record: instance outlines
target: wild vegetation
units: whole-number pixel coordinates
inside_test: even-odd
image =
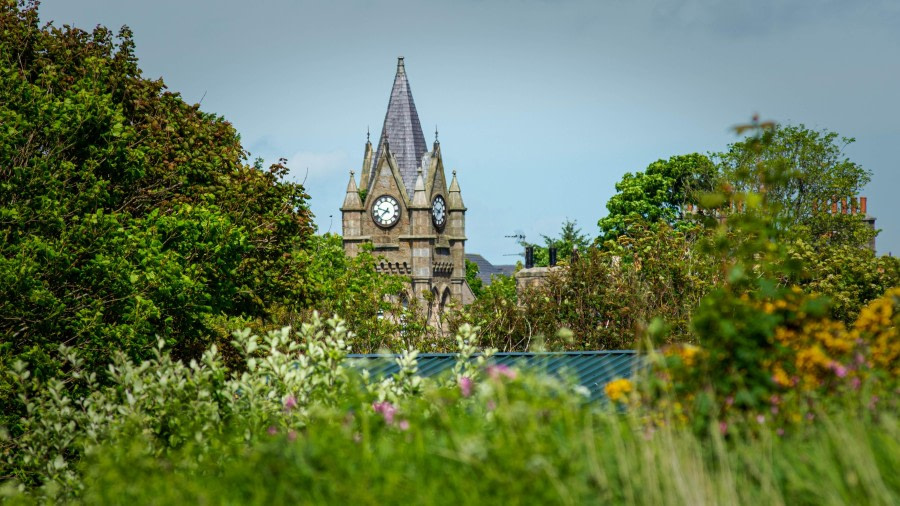
[[[554,246],[564,264],[539,287],[518,292],[513,277],[495,277],[473,304],[446,316],[446,334],[427,326],[415,302],[403,308],[395,297],[405,279],[376,274],[371,251],[348,259],[336,234],[315,235],[303,186],[284,181],[285,165],[250,164],[231,125],[141,76],[129,31],[39,26],[36,1],[0,5],[0,483],[0,498],[6,502],[173,503],[360,502],[474,503],[497,502],[673,504],[895,504],[900,502],[898,410],[900,380],[900,266],[895,258],[879,257],[865,247],[873,234],[856,215],[824,213],[824,202],[857,194],[871,174],[843,157],[837,134],[755,121],[738,129],[744,137],[721,154],[675,156],[623,177],[593,239],[568,220],[558,238],[545,237],[538,261]],[[645,367],[605,385],[606,402],[592,403],[576,380],[491,362],[493,350],[597,349],[638,347]],[[402,351],[392,377],[371,377],[348,360],[348,352]],[[417,373],[417,350],[455,352],[457,365],[442,377],[424,378]]]

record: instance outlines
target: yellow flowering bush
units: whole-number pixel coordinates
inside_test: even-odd
[[[796,287],[771,291],[768,297],[746,293],[732,299],[716,301],[718,330],[721,336],[731,328],[733,335],[727,340],[710,340],[706,346],[681,344],[664,347],[653,362],[653,373],[641,379],[641,384],[633,387],[638,391],[640,402],[672,413],[671,420],[684,420],[685,413],[702,427],[718,419],[724,431],[729,425],[724,421],[736,417],[747,417],[757,423],[790,424],[813,418],[812,411],[818,403],[834,398],[857,398],[872,409],[883,399],[895,399],[900,377],[900,344],[896,326],[900,318],[900,288],[893,289],[863,308],[851,329],[829,315],[827,299],[806,294]],[[623,386],[611,384],[606,387],[609,398],[617,401],[623,394]],[[724,312],[731,320],[720,317]]]
[[[854,333],[870,345],[870,357],[874,367],[889,371],[894,378],[900,377],[900,339],[898,339],[897,323],[900,316],[898,309],[900,305],[900,286],[887,291],[885,295],[871,303],[863,309],[854,325]]]
[[[609,382],[605,385],[604,390],[608,399],[614,402],[627,402],[629,394],[633,393],[634,385],[629,379],[620,378]]]

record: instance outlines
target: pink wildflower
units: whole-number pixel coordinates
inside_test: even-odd
[[[295,430],[290,430],[287,435],[288,440],[292,442],[296,440],[297,436],[297,434]]]
[[[870,410],[874,410],[876,407],[880,399],[877,395],[873,395],[868,406]]]
[[[489,399],[486,404],[488,411],[493,411],[495,408],[496,410],[496,404],[494,400],[493,399]]]
[[[267,428],[267,433],[271,436],[275,436],[278,432],[277,428],[274,426],[269,426],[268,430]]]
[[[410,428],[410,424],[408,420],[400,420],[397,425],[398,428],[402,431],[406,431]]]
[[[834,372],[837,377],[842,378],[846,376],[848,370],[844,366],[837,362],[831,362],[830,367]]]
[[[720,433],[723,435],[726,435],[728,430],[728,426],[727,422],[723,421],[720,421],[719,426]]]
[[[813,421],[815,418],[815,414],[810,412],[811,413],[807,413],[806,418],[809,421]]]
[[[859,377],[853,377],[851,380],[851,386],[854,390],[858,390],[859,389],[861,385],[861,381]]]
[[[296,398],[292,395],[290,395],[285,398],[284,403],[284,407],[285,411],[290,411],[295,408],[298,404]]]
[[[459,381],[459,386],[461,393],[463,397],[469,397],[472,393],[473,383],[474,383],[472,379],[468,377],[461,377]]]
[[[732,396],[728,396],[725,400],[726,406],[732,406],[734,402],[734,398]]]
[[[761,424],[764,424],[766,420],[764,415],[760,414],[756,416],[756,421]]]
[[[503,376],[513,381],[517,376],[516,371],[512,369],[508,366],[504,364],[500,364],[489,366],[487,369],[488,374],[492,379],[496,379]]]
[[[779,427],[776,431],[776,434],[779,436],[784,436],[785,432],[783,428]]]
[[[387,424],[393,424],[394,416],[396,412],[396,408],[388,401],[384,401],[382,402],[377,402],[373,403],[373,410],[377,413],[381,414],[383,418]]]

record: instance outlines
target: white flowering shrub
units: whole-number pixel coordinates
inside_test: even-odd
[[[108,368],[108,381],[102,382],[93,374],[84,373],[81,360],[72,350],[61,345],[59,353],[69,368],[65,380],[36,381],[24,363],[18,362],[10,373],[15,377],[27,415],[20,420],[19,436],[6,436],[1,475],[13,478],[21,489],[40,486],[47,497],[76,494],[82,482],[74,464],[94,448],[140,437],[155,455],[190,444],[203,453],[207,440],[234,437],[249,442],[260,434],[291,433],[303,428],[312,410],[330,407],[362,395],[388,424],[403,429],[406,421],[395,417],[399,401],[420,394],[428,387],[459,385],[464,397],[470,396],[472,384],[492,352],[488,351],[474,360],[477,327],[464,326],[457,337],[459,351],[453,373],[447,380],[427,380],[418,374],[416,350],[407,351],[395,358],[400,370],[390,377],[375,381],[365,373],[358,375],[346,365],[351,335],[339,318],[323,319],[316,313],[294,333],[288,326],[260,337],[247,330],[235,332],[232,343],[243,358],[243,371],[227,371],[215,346],[187,364],[171,359],[160,339],[153,358],[136,365],[119,352]],[[240,427],[238,435],[226,433],[226,428]],[[360,376],[361,387],[354,382]]]

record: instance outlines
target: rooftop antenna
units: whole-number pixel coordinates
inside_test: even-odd
[[[504,238],[511,238],[515,239],[520,243],[524,242],[526,237],[524,233],[515,233],[511,235],[505,235]],[[524,252],[520,252],[514,253],[503,254],[503,256],[524,256]]]
[[[435,129],[435,143],[439,143],[438,136],[438,128],[436,124]]]
[[[367,143],[371,142],[370,141],[370,129],[368,124],[367,126]]]

